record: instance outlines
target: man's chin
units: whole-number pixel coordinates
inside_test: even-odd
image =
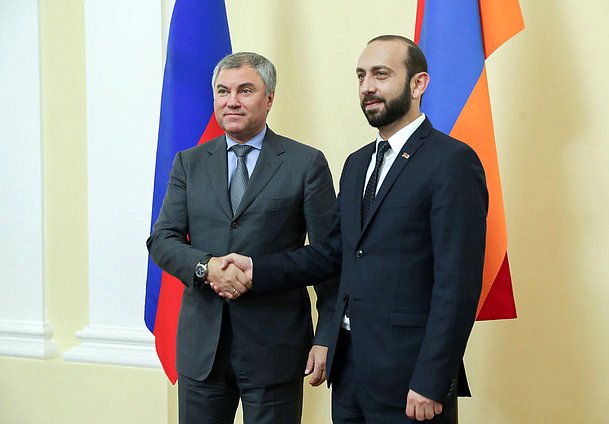
[[[381,114],[377,113],[369,113],[365,112],[365,116],[371,126],[377,128],[383,124],[384,118]]]
[[[231,134],[238,134],[242,132],[243,132],[243,127],[240,125],[236,125],[233,123],[224,121],[223,124],[225,124],[221,127],[224,129],[226,133]]]

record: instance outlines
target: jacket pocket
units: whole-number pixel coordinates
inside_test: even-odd
[[[275,210],[282,209],[287,207],[291,207],[294,201],[294,197],[280,198],[265,198],[261,197],[259,200],[261,205],[263,209],[268,210]]]
[[[419,208],[425,208],[427,203],[423,199],[401,198],[395,199],[385,199],[383,204],[383,208],[390,209]]]
[[[390,315],[390,323],[392,326],[415,327],[425,327],[427,323],[428,313],[404,312],[392,312]]]

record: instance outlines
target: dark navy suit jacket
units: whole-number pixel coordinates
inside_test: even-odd
[[[252,291],[261,293],[287,289],[340,274],[340,288],[330,331],[328,366],[329,383],[332,382],[337,341],[345,305],[349,303],[354,358],[371,395],[379,401],[404,408],[409,388],[439,402],[445,401],[454,378],[459,376],[459,395],[469,395],[462,359],[475,317],[482,282],[488,201],[484,170],[476,154],[470,147],[432,128],[427,118],[404,145],[378,191],[367,220],[362,223],[361,210],[366,171],[376,145],[372,142],[349,156],[343,168],[334,223],[325,241],[291,252],[253,257],[254,273]]]

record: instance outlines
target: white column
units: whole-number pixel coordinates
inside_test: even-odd
[[[76,334],[82,343],[64,354],[64,358],[69,361],[110,363],[137,366],[160,366],[153,344],[153,337],[146,328],[143,321],[147,257],[145,241],[149,233],[154,170],[163,66],[163,21],[161,0],[85,0],[87,98],[89,280],[89,325]]]
[[[0,0],[0,180],[0,271],[0,355],[45,358],[56,355],[58,350],[52,338],[53,328],[47,323],[44,290],[42,156],[40,60],[38,4],[36,0]]]

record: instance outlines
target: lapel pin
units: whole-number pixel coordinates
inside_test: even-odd
[[[409,153],[405,152],[403,152],[402,157],[405,159],[409,159],[410,156]]]

